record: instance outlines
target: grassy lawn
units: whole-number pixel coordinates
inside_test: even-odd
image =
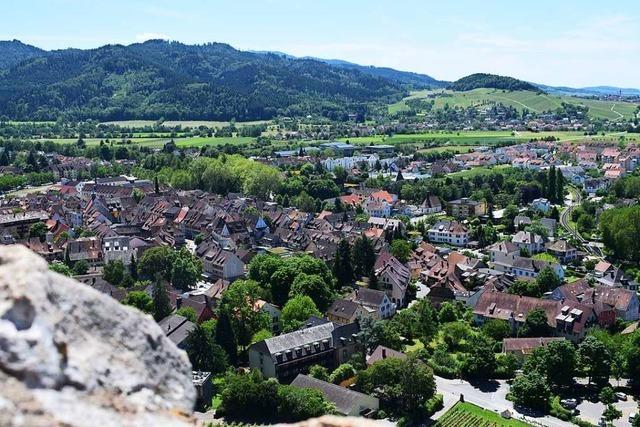
[[[458,402],[437,421],[436,426],[441,427],[488,427],[492,426],[499,427],[529,427],[530,425],[521,421],[513,419],[504,419],[497,413],[483,409],[481,407],[465,402]]]
[[[540,253],[533,255],[532,258],[538,260],[545,261],[553,263],[557,262],[556,258],[551,255],[547,253]]]

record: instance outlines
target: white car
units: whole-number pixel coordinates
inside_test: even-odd
[[[632,423],[638,416],[638,414],[636,413],[632,413],[630,414],[628,419],[629,423]]]
[[[621,392],[616,392],[615,395],[618,399],[622,401],[626,401],[628,397],[627,396],[625,393]]]

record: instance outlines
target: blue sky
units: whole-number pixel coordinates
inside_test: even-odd
[[[474,72],[489,72],[510,75],[530,81],[556,85],[582,86],[606,84],[628,87],[640,87],[640,2],[633,0],[602,1],[598,0],[511,1],[351,0],[154,0],[3,0],[0,15],[0,40],[14,38],[48,49],[71,47],[90,48],[109,43],[129,44],[152,38],[163,38],[188,43],[225,42],[244,50],[275,50],[297,55],[344,59],[363,64],[386,66],[429,74],[440,79],[452,80]]]

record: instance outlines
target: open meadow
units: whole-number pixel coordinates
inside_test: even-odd
[[[618,102],[559,95],[554,95],[530,91],[505,91],[494,89],[479,88],[470,91],[458,92],[447,90],[439,90],[435,91],[427,90],[414,92],[408,97],[389,106],[389,113],[393,114],[398,112],[410,110],[406,102],[411,99],[434,99],[434,109],[443,109],[445,105],[463,107],[489,105],[493,103],[500,103],[513,107],[519,111],[527,109],[535,113],[555,110],[563,103],[587,106],[592,117],[597,118],[614,120],[619,119],[631,119],[636,111],[636,104],[625,102]]]

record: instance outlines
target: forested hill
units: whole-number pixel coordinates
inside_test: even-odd
[[[4,68],[5,69],[9,68],[24,60],[43,55],[45,51],[33,46],[25,44],[17,40],[12,40],[10,41],[0,41],[0,74]]]
[[[480,88],[489,88],[506,90],[511,91],[517,91],[522,90],[539,92],[541,89],[527,82],[510,77],[483,73],[476,73],[462,78],[452,83],[452,84],[449,88],[455,91],[467,91]]]
[[[366,66],[353,63],[347,61],[331,59],[332,60],[322,59],[317,59],[335,66],[359,71],[364,73],[398,82],[404,84],[410,85],[416,88],[443,88],[448,86],[448,82],[438,80],[428,75],[406,71],[402,71],[387,67]]]
[[[111,120],[134,119],[178,119],[243,120],[268,119],[278,115],[296,116],[310,114],[319,114],[338,119],[348,114],[361,112],[372,103],[386,104],[407,95],[405,87],[398,82],[309,59],[297,59],[239,51],[225,44],[187,45],[179,43],[156,40],[127,46],[110,45],[90,50],[73,49],[48,52],[14,64],[0,73],[0,116],[18,120],[54,120],[58,118]]]

